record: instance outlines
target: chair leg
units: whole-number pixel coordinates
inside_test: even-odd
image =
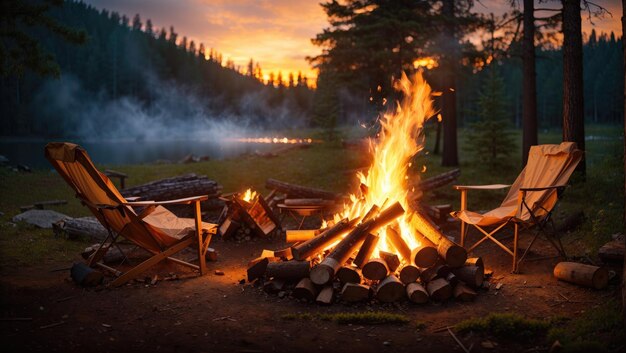
[[[518,273],[519,269],[519,265],[517,261],[518,243],[519,226],[518,223],[514,223],[514,234],[513,255],[513,264],[512,273]]]
[[[465,247],[465,239],[468,228],[468,227],[465,222],[461,220],[461,230],[460,245],[461,247]]]
[[[207,271],[206,266],[206,261],[204,247],[204,242],[202,237],[203,231],[202,232],[201,212],[200,201],[194,202],[195,220],[195,230],[196,236],[198,257],[200,274],[205,275]]]

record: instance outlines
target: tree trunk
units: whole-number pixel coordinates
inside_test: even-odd
[[[456,83],[454,70],[456,65],[456,46],[457,48],[454,7],[454,0],[443,0],[442,15],[446,20],[444,38],[444,45],[445,57],[442,62],[443,77],[443,86],[442,105],[441,109],[443,120],[443,143],[442,166],[458,166],[457,126],[456,91]]]
[[[563,0],[563,25],[562,25],[563,37],[563,141],[576,142],[578,149],[585,151],[584,128],[583,83],[583,61],[581,23],[581,15],[580,0]],[[585,173],[585,159],[584,155],[582,160],[576,168],[584,177]]]
[[[526,165],[527,160],[530,147],[538,144],[537,127],[536,79],[534,35],[535,37],[534,10],[534,0],[524,0],[523,37],[522,49],[523,69],[523,157],[522,164]]]

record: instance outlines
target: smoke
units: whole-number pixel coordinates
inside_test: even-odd
[[[153,75],[147,74],[145,83],[148,87],[149,97],[146,102],[131,96],[124,96],[113,100],[102,91],[96,93],[86,90],[81,81],[68,73],[61,80],[47,80],[35,95],[32,106],[35,126],[37,131],[43,131],[51,136],[70,137],[86,140],[145,140],[149,141],[172,140],[215,140],[234,137],[254,137],[272,130],[296,128],[305,124],[306,120],[303,112],[294,108],[292,101],[285,99],[278,103],[272,102],[271,91],[267,89],[244,93],[233,102],[227,103],[224,97],[202,97],[193,90],[178,85],[172,82],[161,81]]]

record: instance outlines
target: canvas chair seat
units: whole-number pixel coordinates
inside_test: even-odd
[[[200,202],[207,199],[206,195],[177,200],[161,201],[136,201],[130,202],[124,198],[105,174],[98,171],[85,150],[76,144],[61,142],[54,142],[46,145],[45,151],[46,157],[57,171],[73,189],[80,200],[96,217],[108,231],[109,235],[89,260],[89,266],[98,265],[106,269],[112,270],[99,261],[112,246],[117,246],[116,242],[120,236],[153,254],[152,257],[124,273],[114,270],[119,276],[111,285],[118,286],[137,276],[150,267],[163,260],[169,260],[199,270],[201,275],[206,273],[205,254],[212,236],[217,230],[217,225],[200,221]],[[195,265],[171,256],[194,243],[197,248],[199,265]],[[180,218],[161,205],[188,204],[194,207],[195,218]],[[133,207],[137,207],[141,210],[138,214]]]
[[[517,272],[520,263],[538,236],[540,231],[544,231],[545,223],[550,220],[551,214],[559,199],[560,194],[582,157],[582,151],[576,149],[575,142],[564,142],[558,145],[554,144],[539,145],[530,147],[528,162],[515,181],[510,187],[509,192],[499,207],[484,213],[473,212],[467,209],[467,190],[488,190],[505,188],[510,186],[506,184],[457,186],[453,187],[461,192],[461,210],[450,213],[461,221],[461,245],[465,247],[465,236],[470,225],[479,230],[485,236],[469,248],[469,252],[485,240],[491,240],[513,257],[513,272]],[[518,232],[519,226],[527,227],[538,226],[539,230],[518,262],[517,252]],[[509,249],[493,236],[507,224],[513,224],[515,228],[513,249]],[[558,244],[551,238],[547,238],[564,256],[564,251],[558,239]],[[485,227],[495,227],[495,230],[487,231]]]

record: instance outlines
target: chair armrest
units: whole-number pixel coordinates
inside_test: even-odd
[[[494,190],[506,188],[511,186],[512,185],[504,184],[491,184],[487,185],[454,185],[453,188],[460,191],[463,190]]]
[[[134,206],[152,206],[161,205],[184,204],[189,204],[193,202],[199,201],[203,201],[208,200],[208,195],[200,195],[202,196],[197,196],[179,199],[174,200],[156,201],[141,201],[127,202],[123,205]]]
[[[520,191],[528,192],[529,191],[542,191],[552,189],[566,188],[566,185],[550,185],[552,186],[539,187],[527,188],[522,187],[521,186]]]
[[[142,197],[138,196],[133,196],[129,197],[126,197],[125,200],[130,202],[134,202],[139,200]]]

